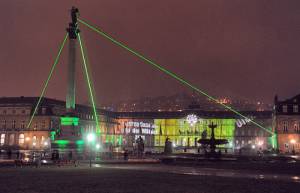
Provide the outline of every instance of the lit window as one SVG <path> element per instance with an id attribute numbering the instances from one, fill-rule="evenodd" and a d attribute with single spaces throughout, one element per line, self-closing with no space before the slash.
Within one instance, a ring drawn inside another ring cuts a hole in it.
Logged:
<path id="1" fill-rule="evenodd" d="M 45 140 L 45 137 L 43 136 L 41 136 L 41 144 L 43 144 Z"/>
<path id="2" fill-rule="evenodd" d="M 4 145 L 5 141 L 5 134 L 1 134 L 0 140 L 0 144 L 1 146 Z"/>
<path id="3" fill-rule="evenodd" d="M 293 105 L 293 111 L 294 113 L 298 113 L 298 105 Z"/>
<path id="4" fill-rule="evenodd" d="M 285 113 L 287 113 L 288 109 L 287 110 L 287 105 L 283 105 L 282 107 L 282 111 Z"/>
<path id="5" fill-rule="evenodd" d="M 20 145 L 24 144 L 25 138 L 24 134 L 20 134 L 19 137 L 19 143 Z"/>

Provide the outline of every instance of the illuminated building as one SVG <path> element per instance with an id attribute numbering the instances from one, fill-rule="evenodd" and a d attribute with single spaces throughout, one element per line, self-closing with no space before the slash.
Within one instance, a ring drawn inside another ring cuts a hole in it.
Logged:
<path id="1" fill-rule="evenodd" d="M 279 147 L 280 152 L 285 153 L 292 153 L 294 149 L 294 151 L 299 154 L 300 150 L 300 126 L 299 128 L 300 120 L 300 94 L 289 99 L 281 101 L 279 101 L 276 95 L 274 103 L 275 105 L 274 109 L 275 113 L 274 119 L 275 125 L 275 130 L 277 134 L 278 145 Z"/>
<path id="2" fill-rule="evenodd" d="M 71 143 L 71 141 L 60 139 L 61 138 L 76 139 L 73 145 L 82 145 L 83 141 L 81 140 L 87 132 L 96 132 L 95 119 L 92 108 L 84 105 L 76 105 L 74 112 L 73 117 L 66 116 L 67 110 L 65 107 L 65 101 L 46 98 L 42 98 L 40 106 L 29 128 L 27 126 L 36 104 L 38 100 L 38 97 L 4 97 L 0 99 L 0 149 L 16 149 L 39 150 L 67 146 L 65 145 Z M 112 113 L 102 110 L 98 110 L 101 128 L 103 133 L 107 134 L 108 138 L 110 137 L 110 131 L 117 126 L 117 124 Z M 62 130 L 61 127 L 67 127 L 71 125 L 74 130 Z"/>
<path id="3" fill-rule="evenodd" d="M 146 147 L 151 147 L 156 151 L 162 151 L 166 140 L 168 138 L 173 142 L 173 146 L 178 149 L 182 148 L 197 149 L 197 141 L 205 134 L 208 139 L 211 135 L 211 131 L 208 125 L 212 122 L 216 124 L 215 135 L 216 139 L 227 139 L 229 143 L 220 147 L 232 150 L 238 149 L 253 150 L 256 154 L 256 150 L 261 149 L 261 150 L 274 147 L 271 142 L 272 136 L 269 132 L 264 131 L 247 120 L 241 119 L 231 112 L 225 111 L 223 112 L 219 111 L 211 112 L 213 111 L 185 110 L 184 111 L 162 112 L 117 112 L 116 114 L 120 129 L 124 134 L 124 140 L 129 148 L 138 136 L 142 136 L 146 141 Z M 245 115 L 253 118 L 271 131 L 272 129 L 272 111 L 255 112 L 243 112 Z"/>
<path id="4" fill-rule="evenodd" d="M 37 97 L 10 97 L 6 98 L 0 98 L 0 141 L 1 149 L 13 148 L 26 149 L 61 149 L 71 147 L 75 149 L 84 148 L 86 135 L 90 133 L 95 133 L 97 143 L 110 144 L 116 149 L 129 148 L 134 148 L 136 140 L 140 135 L 145 141 L 145 147 L 147 151 L 162 151 L 167 137 L 173 142 L 174 147 L 179 148 L 197 149 L 197 142 L 204 134 L 210 138 L 211 132 L 207 125 L 212 122 L 218 125 L 215 131 L 215 137 L 219 139 L 223 138 L 228 140 L 229 144 L 220 147 L 234 150 L 234 149 L 254 147 L 265 149 L 272 147 L 270 134 L 257 127 L 247 120 L 239 118 L 237 115 L 227 111 L 203 111 L 195 109 L 191 110 L 160 112 L 114 112 L 97 109 L 99 123 L 101 132 L 97 134 L 96 129 L 96 123 L 92 107 L 77 104 L 73 112 L 73 116 L 69 116 L 65 107 L 65 101 L 43 98 L 40 106 L 29 128 L 26 127 L 38 99 Z M 272 112 L 268 111 L 258 112 L 242 112 L 247 116 L 256 120 L 267 128 L 272 128 Z M 73 128 L 68 130 L 61 130 L 67 127 Z"/>

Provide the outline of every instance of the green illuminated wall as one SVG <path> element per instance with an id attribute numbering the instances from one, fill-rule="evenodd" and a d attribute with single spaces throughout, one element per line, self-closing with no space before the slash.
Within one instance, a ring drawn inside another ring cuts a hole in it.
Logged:
<path id="1" fill-rule="evenodd" d="M 78 126 L 79 122 L 79 118 L 77 117 L 60 117 L 61 123 L 61 125 L 67 126 L 69 125 Z"/>
<path id="2" fill-rule="evenodd" d="M 184 119 L 154 119 L 155 129 L 155 146 L 164 146 L 165 141 L 168 136 L 172 142 L 177 146 L 195 146 L 195 141 L 199 140 L 204 130 L 208 131 L 207 132 L 207 138 L 211 137 L 211 129 L 207 126 L 212 122 L 218 125 L 215 131 L 215 138 L 218 139 L 222 138 L 223 139 L 227 139 L 230 143 L 234 137 L 235 123 L 235 119 L 202 119 L 197 122 L 193 127 Z"/>

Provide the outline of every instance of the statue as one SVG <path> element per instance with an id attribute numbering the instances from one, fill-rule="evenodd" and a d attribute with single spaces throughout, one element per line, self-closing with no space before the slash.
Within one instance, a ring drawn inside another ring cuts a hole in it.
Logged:
<path id="1" fill-rule="evenodd" d="M 209 155 L 216 157 L 220 156 L 220 150 L 217 154 L 215 150 L 216 149 L 216 145 L 228 144 L 228 140 L 226 139 L 215 139 L 215 135 L 214 130 L 217 126 L 216 124 L 212 123 L 209 126 L 210 129 L 211 127 L 211 137 L 210 139 L 206 139 L 206 136 L 203 133 L 202 134 L 202 139 L 198 140 L 198 144 L 199 143 L 204 146 L 204 147 L 209 146 L 210 150 L 210 152 L 209 154 L 205 151 L 208 156 L 211 156 Z M 204 136 L 205 136 L 205 138 L 203 138 Z"/>

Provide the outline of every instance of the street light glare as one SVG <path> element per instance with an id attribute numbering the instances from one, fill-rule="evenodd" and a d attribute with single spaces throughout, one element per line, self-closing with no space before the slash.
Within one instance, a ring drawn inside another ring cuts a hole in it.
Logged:
<path id="1" fill-rule="evenodd" d="M 101 145 L 100 147 L 100 144 L 96 144 L 96 149 L 100 149 Z"/>
<path id="2" fill-rule="evenodd" d="M 95 140 L 95 135 L 93 133 L 89 133 L 87 136 L 88 143 L 89 142 L 91 142 Z"/>
<path id="3" fill-rule="evenodd" d="M 290 141 L 293 145 L 294 143 L 295 145 L 296 141 L 295 139 L 291 139 Z"/>

